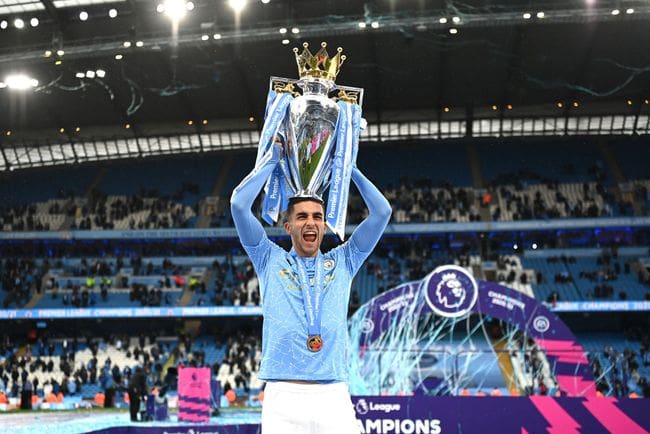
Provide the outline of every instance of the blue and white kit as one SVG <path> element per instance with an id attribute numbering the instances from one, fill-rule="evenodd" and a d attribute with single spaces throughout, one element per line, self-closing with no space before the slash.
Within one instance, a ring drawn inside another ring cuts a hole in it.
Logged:
<path id="1" fill-rule="evenodd" d="M 279 380 L 296 380 L 326 382 L 347 382 L 347 359 L 348 349 L 347 320 L 348 304 L 352 279 L 379 240 L 390 218 L 391 210 L 389 203 L 375 186 L 355 167 L 352 173 L 352 178 L 368 208 L 369 214 L 345 243 L 323 255 L 323 281 L 321 333 L 324 344 L 322 350 L 314 353 L 307 348 L 307 320 L 303 304 L 303 292 L 299 283 L 297 261 L 303 261 L 309 278 L 313 280 L 315 258 L 302 258 L 293 251 L 288 252 L 269 240 L 261 224 L 251 212 L 252 204 L 279 160 L 279 146 L 273 146 L 269 152 L 233 192 L 231 200 L 233 219 L 241 241 L 255 268 L 259 279 L 264 320 L 263 325 L 262 357 L 259 378 L 266 381 Z"/>

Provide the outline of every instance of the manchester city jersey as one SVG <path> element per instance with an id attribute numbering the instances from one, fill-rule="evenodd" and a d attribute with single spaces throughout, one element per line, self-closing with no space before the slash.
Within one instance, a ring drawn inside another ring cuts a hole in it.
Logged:
<path id="1" fill-rule="evenodd" d="M 287 252 L 264 236 L 257 246 L 244 246 L 255 268 L 259 278 L 263 312 L 263 337 L 262 358 L 259 378 L 266 380 L 347 381 L 348 340 L 347 321 L 348 304 L 352 279 L 368 255 L 356 249 L 353 241 L 349 241 L 323 255 L 323 284 L 321 308 L 321 335 L 324 347 L 318 352 L 311 352 L 307 346 L 308 332 L 307 319 L 303 303 L 303 291 L 301 287 L 296 261 L 303 261 L 311 280 L 314 275 L 314 258 L 302 258 L 293 252 Z"/>

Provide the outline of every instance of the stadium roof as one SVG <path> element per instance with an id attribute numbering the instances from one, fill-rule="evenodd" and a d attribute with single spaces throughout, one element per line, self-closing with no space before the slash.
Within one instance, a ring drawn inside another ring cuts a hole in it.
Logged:
<path id="1" fill-rule="evenodd" d="M 0 0 L 0 130 L 3 143 L 28 139 L 35 134 L 55 141 L 58 134 L 73 142 L 75 134 L 114 135 L 128 124 L 136 135 L 169 132 L 259 128 L 270 75 L 298 78 L 292 49 L 307 40 L 313 47 L 326 40 L 331 48 L 342 46 L 348 58 L 336 82 L 365 88 L 364 111 L 370 123 L 425 119 L 451 119 L 600 114 L 648 115 L 650 92 L 650 5 L 644 1 L 577 1 L 553 2 L 505 1 L 487 6 L 479 1 L 452 2 L 412 0 L 341 1 L 325 0 L 250 0 L 240 14 L 235 14 L 225 0 L 195 0 L 174 35 L 170 18 L 157 11 L 157 1 L 125 0 Z M 7 76 L 17 73 L 26 74 L 26 91 L 10 90 Z"/>

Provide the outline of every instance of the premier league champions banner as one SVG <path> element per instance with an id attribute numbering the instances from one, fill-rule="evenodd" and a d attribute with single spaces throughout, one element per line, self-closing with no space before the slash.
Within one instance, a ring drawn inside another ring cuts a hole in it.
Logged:
<path id="1" fill-rule="evenodd" d="M 650 415 L 647 399 L 581 398 L 557 398 L 542 396 L 522 398 L 500 397 L 389 397 L 367 396 L 363 397 L 353 397 L 361 434 L 445 434 L 450 433 L 481 434 L 586 433 L 592 434 L 623 433 L 647 434 L 650 427 Z"/>
<path id="2" fill-rule="evenodd" d="M 210 395 L 211 391 L 210 386 L 210 368 L 180 368 L 178 376 L 178 420 L 185 422 L 209 422 L 210 416 Z"/>
<path id="3" fill-rule="evenodd" d="M 591 367 L 584 351 L 569 328 L 543 304 L 522 293 L 493 282 L 477 281 L 463 268 L 451 264 L 438 268 L 420 281 L 403 284 L 372 299 L 358 310 L 350 321 L 350 332 L 352 339 L 352 376 L 351 387 L 353 394 L 376 394 L 415 391 L 424 378 L 415 378 L 409 370 L 421 372 L 428 348 L 437 348 L 438 353 L 433 356 L 436 379 L 426 379 L 449 384 L 446 389 L 438 389 L 436 394 L 458 394 L 464 380 L 469 384 L 468 378 L 476 373 L 474 369 L 466 369 L 470 365 L 468 350 L 463 361 L 453 360 L 445 365 L 444 360 L 459 356 L 450 354 L 454 346 L 464 345 L 466 350 L 476 347 L 470 338 L 451 342 L 451 336 L 459 335 L 459 329 L 468 334 L 480 335 L 483 341 L 488 333 L 484 326 L 488 319 L 498 319 L 514 330 L 508 342 L 516 342 L 515 332 L 531 338 L 544 353 L 555 374 L 558 390 L 565 396 L 595 396 L 595 389 Z M 479 320 L 470 323 L 465 321 L 472 314 L 478 314 Z M 390 369 L 400 365 L 403 369 Z M 472 384 L 482 384 L 479 379 Z"/>

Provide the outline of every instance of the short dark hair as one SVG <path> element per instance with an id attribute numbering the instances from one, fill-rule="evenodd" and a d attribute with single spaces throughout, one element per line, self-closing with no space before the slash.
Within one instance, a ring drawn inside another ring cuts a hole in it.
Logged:
<path id="1" fill-rule="evenodd" d="M 315 202 L 319 204 L 323 207 L 323 212 L 325 212 L 325 205 L 324 201 L 319 199 L 315 197 L 303 197 L 299 196 L 297 197 L 293 197 L 289 199 L 289 201 L 284 220 L 287 221 L 289 216 L 293 213 L 295 205 L 302 202 L 310 201 Z"/>

